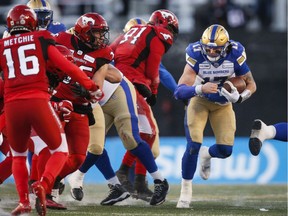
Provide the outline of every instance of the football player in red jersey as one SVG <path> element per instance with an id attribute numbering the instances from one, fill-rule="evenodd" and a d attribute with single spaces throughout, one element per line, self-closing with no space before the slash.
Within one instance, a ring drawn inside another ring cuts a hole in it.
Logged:
<path id="1" fill-rule="evenodd" d="M 133 96 L 133 101 L 130 95 L 135 95 L 134 88 L 129 87 L 130 91 L 126 86 L 125 82 L 125 77 L 120 84 L 121 87 L 115 91 L 115 95 L 111 96 L 112 99 L 103 105 L 104 114 L 106 114 L 105 118 L 105 122 L 108 122 L 107 129 L 111 127 L 112 123 L 114 123 L 126 149 L 130 151 L 137 156 L 138 156 L 154 179 L 155 187 L 154 193 L 149 204 L 153 205 L 159 205 L 164 202 L 169 188 L 167 181 L 162 176 L 153 158 L 152 152 L 146 142 L 140 138 L 139 133 L 137 114 L 135 114 L 135 96 Z M 115 175 L 113 170 L 111 167 L 110 173 L 103 172 L 103 168 L 107 171 L 108 163 L 106 150 L 103 151 L 104 141 L 95 140 L 96 130 L 99 135 L 99 129 L 92 127 L 90 127 L 90 131 L 95 133 L 91 140 L 93 139 L 88 149 L 89 151 L 84 163 L 76 174 L 76 178 L 71 179 L 71 176 L 69 179 L 72 189 L 72 197 L 80 201 L 83 197 L 83 193 L 82 188 L 83 184 L 83 176 L 91 166 L 95 164 L 109 182 Z M 127 193 L 123 193 L 123 191 L 117 190 L 111 183 L 109 196 L 100 203 L 103 205 L 111 205 L 124 199 L 127 198 Z M 116 181 L 119 179 L 115 179 L 114 183 L 118 188 Z M 102 158 L 106 156 L 105 160 Z M 108 173 L 110 177 L 108 180 Z M 101 149 L 104 153 L 100 152 Z M 93 113 L 95 111 L 94 107 Z M 119 107 L 119 111 L 117 111 Z"/>
<path id="2" fill-rule="evenodd" d="M 105 78 L 112 82 L 121 81 L 122 76 L 118 73 L 119 78 L 107 75 L 114 67 L 109 65 L 114 56 L 112 50 L 108 47 L 109 37 L 109 28 L 107 23 L 103 17 L 96 13 L 87 13 L 78 18 L 74 26 L 75 32 L 74 34 L 64 32 L 60 33 L 56 36 L 56 42 L 63 45 L 72 50 L 75 62 L 89 77 L 93 77 L 98 86 L 102 89 L 104 80 Z M 67 138 L 69 153 L 69 157 L 65 165 L 57 178 L 55 185 L 56 188 L 59 182 L 59 181 L 71 173 L 77 170 L 83 162 L 86 156 L 87 149 L 89 142 L 89 125 L 93 125 L 95 122 L 90 101 L 81 96 L 77 96 L 73 91 L 75 84 L 74 80 L 68 77 L 56 88 L 56 92 L 53 96 L 51 100 L 58 101 L 65 99 L 72 101 L 74 110 L 71 114 L 70 121 L 66 123 L 64 128 Z M 98 97 L 99 100 L 103 95 L 103 94 Z"/>
<path id="3" fill-rule="evenodd" d="M 50 97 L 48 90 L 48 79 L 46 75 L 46 67 L 48 58 L 52 62 L 54 66 L 65 72 L 87 89 L 95 92 L 97 89 L 95 82 L 88 78 L 87 75 L 71 62 L 67 61 L 54 45 L 54 41 L 51 35 L 48 31 L 36 31 L 37 27 L 37 18 L 35 12 L 26 5 L 17 5 L 8 12 L 7 19 L 7 23 L 8 31 L 11 36 L 0 40 L 0 53 L 2 57 L 0 60 L 0 67 L 3 71 L 4 79 L 4 107 L 7 131 L 7 137 L 8 137 L 13 159 L 12 170 L 16 185 L 19 197 L 19 205 L 12 211 L 12 215 L 17 215 L 31 212 L 31 208 L 28 196 L 28 171 L 26 166 L 27 148 L 29 138 L 32 127 L 48 146 L 51 152 L 51 156 L 46 165 L 45 170 L 40 180 L 34 183 L 32 187 L 37 197 L 36 204 L 36 209 L 39 215 L 46 215 L 46 202 L 45 193 L 50 190 L 55 178 L 62 168 L 67 158 L 67 143 L 62 126 L 49 101 Z M 18 111 L 21 106 L 21 112 Z"/>
<path id="4" fill-rule="evenodd" d="M 178 34 L 178 19 L 170 10 L 158 10 L 153 12 L 149 20 L 148 24 L 131 26 L 126 33 L 118 37 L 111 46 L 114 49 L 115 55 L 114 59 L 116 67 L 121 70 L 126 77 L 133 83 L 137 91 L 137 101 L 139 117 L 145 116 L 150 125 L 149 130 L 141 133 L 142 138 L 149 143 L 150 147 L 155 143 L 155 138 L 157 138 L 158 130 L 151 108 L 156 102 L 158 87 L 160 81 L 159 76 L 159 67 L 162 57 L 172 45 Z M 120 168 L 117 172 L 117 176 L 123 185 L 128 182 L 128 178 L 127 178 L 129 167 L 131 167 L 134 161 L 135 157 L 131 152 L 127 151 L 124 157 Z M 141 165 L 141 163 L 137 163 L 136 172 L 144 174 L 139 176 L 139 182 L 145 183 L 145 170 Z M 140 188 L 136 191 L 140 194 L 141 192 Z"/>
<path id="5" fill-rule="evenodd" d="M 32 130 L 31 135 L 32 144 L 32 148 L 29 148 L 29 151 L 34 153 L 32 159 L 32 165 L 30 171 L 29 186 L 36 181 L 41 177 L 48 159 L 51 155 L 47 146 L 45 142 L 36 134 L 35 130 Z M 61 121 L 69 122 L 73 108 L 72 102 L 68 100 L 63 100 L 59 102 L 51 101 L 52 106 L 58 115 Z M 50 61 L 48 61 L 47 71 L 46 73 L 49 79 L 49 89 L 52 94 L 55 89 L 58 85 L 66 76 L 66 74 L 58 69 L 53 68 Z M 46 191 L 46 204 L 47 208 L 61 210 L 65 210 L 67 209 L 63 204 L 57 203 L 60 192 L 56 189 L 52 189 L 52 191 Z M 70 50 L 64 46 L 57 44 L 56 47 L 68 60 L 74 63 L 74 59 L 72 54 Z M 35 200 L 35 196 L 32 190 L 30 189 L 30 201 L 32 204 Z"/>

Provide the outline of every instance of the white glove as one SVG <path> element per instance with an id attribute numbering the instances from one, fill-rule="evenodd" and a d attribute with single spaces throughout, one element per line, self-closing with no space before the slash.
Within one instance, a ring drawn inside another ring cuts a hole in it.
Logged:
<path id="1" fill-rule="evenodd" d="M 240 96 L 240 95 L 236 87 L 232 86 L 231 87 L 231 93 L 229 93 L 226 89 L 222 87 L 220 93 L 220 95 L 225 97 L 229 102 L 235 103 L 239 100 Z"/>
<path id="2" fill-rule="evenodd" d="M 100 89 L 96 89 L 98 90 L 91 92 L 90 90 L 90 94 L 91 98 L 90 102 L 95 103 L 99 101 L 104 97 L 104 92 Z"/>

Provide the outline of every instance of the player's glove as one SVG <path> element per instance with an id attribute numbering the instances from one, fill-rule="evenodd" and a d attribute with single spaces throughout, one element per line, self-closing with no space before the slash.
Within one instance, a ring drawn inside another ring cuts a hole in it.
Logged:
<path id="1" fill-rule="evenodd" d="M 156 94 L 152 94 L 151 96 L 146 98 L 146 101 L 151 107 L 155 105 L 156 103 L 157 95 Z"/>
<path id="2" fill-rule="evenodd" d="M 239 98 L 240 100 L 240 95 L 236 87 L 232 86 L 231 87 L 231 93 L 229 93 L 226 89 L 222 87 L 220 91 L 220 94 L 225 97 L 228 101 L 234 103 L 238 102 Z"/>
<path id="3" fill-rule="evenodd" d="M 148 87 L 147 88 L 144 84 L 134 83 L 133 83 L 138 92 L 145 98 L 147 98 L 151 97 L 152 94 Z"/>
<path id="4" fill-rule="evenodd" d="M 98 88 L 97 90 L 92 92 L 92 91 L 89 92 L 91 100 L 90 98 L 90 101 L 91 103 L 95 103 L 101 100 L 104 96 L 104 92 L 100 89 Z"/>
<path id="5" fill-rule="evenodd" d="M 73 110 L 73 105 L 71 101 L 67 100 L 63 100 L 59 102 L 56 102 L 52 101 L 51 103 L 55 111 L 59 112 L 61 120 L 64 120 L 65 122 L 69 122 L 71 118 L 71 113 Z"/>
<path id="6" fill-rule="evenodd" d="M 88 100 L 92 99 L 91 98 L 91 96 L 89 92 L 89 91 L 79 84 L 77 83 L 73 83 L 71 89 L 72 91 L 76 96 L 86 98 Z"/>

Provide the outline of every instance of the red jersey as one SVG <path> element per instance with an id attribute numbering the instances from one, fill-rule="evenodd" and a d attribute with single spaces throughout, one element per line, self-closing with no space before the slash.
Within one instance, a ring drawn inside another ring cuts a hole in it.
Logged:
<path id="1" fill-rule="evenodd" d="M 105 64 L 110 63 L 113 59 L 114 55 L 112 49 L 109 47 L 97 50 L 87 49 L 87 47 L 80 47 L 79 42 L 77 37 L 71 34 L 64 32 L 62 32 L 55 36 L 56 43 L 58 43 L 65 46 L 72 51 L 75 63 L 80 69 L 86 73 L 88 77 L 92 78 L 99 68 Z M 87 101 L 85 98 L 76 96 L 72 91 L 71 87 L 75 82 L 75 80 L 71 80 L 68 76 L 64 81 L 60 83 L 56 89 L 56 93 L 55 96 L 59 98 L 64 98 L 78 104 L 87 103 Z"/>
<path id="2" fill-rule="evenodd" d="M 0 78 L 0 115 L 2 113 L 4 105 L 4 82 L 2 78 Z"/>
<path id="3" fill-rule="evenodd" d="M 38 31 L 37 32 L 23 33 L 25 34 L 11 36 L 4 39 L 0 40 L 0 55 L 2 56 L 0 60 L 0 67 L 2 68 L 4 75 L 4 89 L 5 87 L 4 96 L 5 102 L 16 99 L 39 98 L 49 98 L 50 96 L 48 92 L 48 80 L 46 74 L 46 70 L 47 50 L 48 46 L 55 43 L 49 31 Z"/>
<path id="4" fill-rule="evenodd" d="M 4 77 L 4 97 L 5 103 L 17 99 L 22 99 L 41 98 L 49 100 L 50 96 L 48 89 L 48 79 L 46 73 L 46 65 L 49 58 L 55 67 L 63 71 L 67 71 L 67 74 L 78 80 L 81 85 L 90 90 L 97 90 L 95 83 L 91 80 L 76 66 L 67 60 L 57 49 L 54 45 L 55 42 L 50 32 L 44 30 L 42 31 L 37 31 L 15 35 L 0 40 L 0 54 L 3 58 L 0 58 L 0 67 L 3 71 Z"/>
<path id="5" fill-rule="evenodd" d="M 111 46 L 114 50 L 114 55 L 115 66 L 133 83 L 139 83 L 145 85 L 151 90 L 152 94 L 157 94 L 158 90 L 158 86 L 160 81 L 159 76 L 159 67 L 161 60 L 162 56 L 166 53 L 171 46 L 173 42 L 173 36 L 167 29 L 150 25 L 135 25 L 126 33 L 120 36 L 115 40 L 116 42 L 111 44 Z"/>

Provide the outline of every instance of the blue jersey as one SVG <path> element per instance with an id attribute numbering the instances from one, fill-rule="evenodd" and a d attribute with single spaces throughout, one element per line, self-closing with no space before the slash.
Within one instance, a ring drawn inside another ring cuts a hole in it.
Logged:
<path id="1" fill-rule="evenodd" d="M 47 30 L 51 32 L 53 34 L 57 34 L 57 33 L 66 31 L 66 26 L 62 23 L 58 22 L 54 22 L 54 21 L 52 22 L 48 25 Z"/>
<path id="2" fill-rule="evenodd" d="M 245 49 L 239 42 L 233 41 L 229 41 L 231 42 L 231 46 L 230 50 L 227 55 L 216 62 L 211 63 L 202 52 L 202 48 L 200 42 L 190 43 L 186 49 L 186 61 L 203 81 L 202 84 L 208 82 L 212 82 L 218 84 L 219 88 L 221 88 L 226 80 L 231 77 L 236 76 L 240 76 L 245 74 L 250 71 L 249 67 L 246 63 L 246 56 Z M 207 98 L 209 100 L 215 102 L 224 103 L 228 100 L 224 97 L 219 95 L 219 93 L 214 94 L 203 94 L 202 96 Z M 195 84 L 200 84 L 199 82 Z"/>

